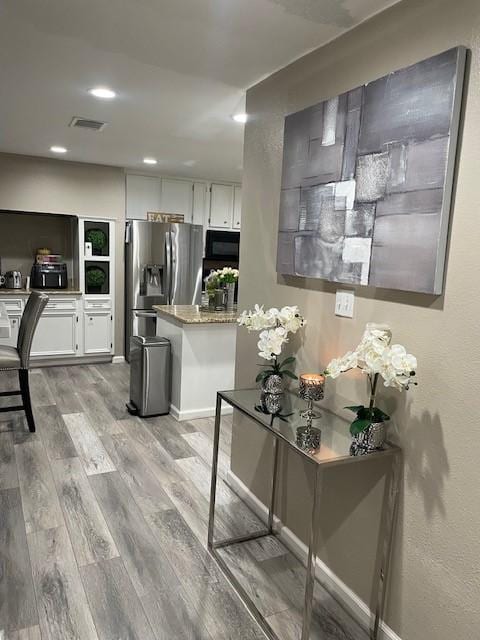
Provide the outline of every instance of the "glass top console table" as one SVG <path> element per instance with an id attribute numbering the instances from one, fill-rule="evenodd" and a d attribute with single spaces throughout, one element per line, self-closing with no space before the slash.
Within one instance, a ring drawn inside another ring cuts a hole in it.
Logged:
<path id="1" fill-rule="evenodd" d="M 318 420 L 315 424 L 321 431 L 321 443 L 318 451 L 306 450 L 297 444 L 297 428 L 305 426 L 305 418 L 301 416 L 308 404 L 296 394 L 289 392 L 284 393 L 273 407 L 265 404 L 258 389 L 241 389 L 217 392 L 208 534 L 208 549 L 238 592 L 250 612 L 271 640 L 279 639 L 265 618 L 260 612 L 220 553 L 225 547 L 277 534 L 274 528 L 274 512 L 278 479 L 279 441 L 300 456 L 313 472 L 313 491 L 311 509 L 301 640 L 309 640 L 312 620 L 313 598 L 318 542 L 322 472 L 334 465 L 360 464 L 372 460 L 389 461 L 385 486 L 373 590 L 369 636 L 373 640 L 377 640 L 380 622 L 384 607 L 388 568 L 390 557 L 398 495 L 401 457 L 401 449 L 387 442 L 382 449 L 365 455 L 350 455 L 351 439 L 346 421 L 315 403 L 314 407 Z M 218 540 L 214 539 L 216 497 L 222 402 L 227 403 L 273 437 L 273 468 L 268 509 L 268 519 L 264 529 L 246 535 L 226 538 Z"/>

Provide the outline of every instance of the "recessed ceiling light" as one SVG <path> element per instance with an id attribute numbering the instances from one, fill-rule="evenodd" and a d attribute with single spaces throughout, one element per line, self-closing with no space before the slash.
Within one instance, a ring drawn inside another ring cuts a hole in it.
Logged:
<path id="1" fill-rule="evenodd" d="M 62 154 L 67 152 L 67 149 L 64 147 L 55 145 L 50 147 L 50 151 L 53 151 L 51 152 Z"/>
<path id="2" fill-rule="evenodd" d="M 238 114 L 234 114 L 232 117 L 235 122 L 242 123 L 246 123 L 248 118 L 248 115 L 245 113 L 236 113 Z"/>
<path id="3" fill-rule="evenodd" d="M 146 164 L 153 165 L 157 164 L 157 160 L 155 158 L 149 157 L 145 157 L 143 160 L 144 163 Z"/>
<path id="4" fill-rule="evenodd" d="M 116 97 L 116 92 L 106 87 L 96 87 L 89 90 L 89 93 L 95 97 L 103 99 L 112 99 Z"/>

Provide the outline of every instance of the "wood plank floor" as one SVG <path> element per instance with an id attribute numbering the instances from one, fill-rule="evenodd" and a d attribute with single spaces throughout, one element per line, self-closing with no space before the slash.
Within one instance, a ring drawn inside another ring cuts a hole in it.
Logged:
<path id="1" fill-rule="evenodd" d="M 30 434 L 21 415 L 4 413 L 0 418 L 0 640 L 261 640 L 265 638 L 207 551 L 206 546 L 213 419 L 179 423 L 169 416 L 147 419 L 131 418 L 124 408 L 128 397 L 129 369 L 127 365 L 99 365 L 38 369 L 31 371 L 31 388 L 38 433 Z M 265 539 L 225 549 L 225 557 L 282 640 L 299 639 L 303 570 L 277 539 Z M 218 490 L 218 535 L 237 535 L 263 527 L 256 517 L 226 484 L 232 420 L 226 416 L 221 441 L 220 476 Z M 318 584 L 312 640 L 366 640 L 367 635 Z M 0 372 L 0 391 L 16 388 L 16 375 Z"/>

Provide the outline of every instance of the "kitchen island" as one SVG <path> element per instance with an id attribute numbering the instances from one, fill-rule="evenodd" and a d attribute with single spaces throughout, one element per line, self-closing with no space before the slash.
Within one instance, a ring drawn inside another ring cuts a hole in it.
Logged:
<path id="1" fill-rule="evenodd" d="M 172 355 L 171 413 L 177 420 L 187 420 L 215 415 L 216 394 L 218 390 L 230 389 L 234 387 L 234 375 L 237 323 L 237 314 L 202 311 L 197 305 L 156 305 L 152 308 L 157 312 L 156 335 L 170 339 Z"/>

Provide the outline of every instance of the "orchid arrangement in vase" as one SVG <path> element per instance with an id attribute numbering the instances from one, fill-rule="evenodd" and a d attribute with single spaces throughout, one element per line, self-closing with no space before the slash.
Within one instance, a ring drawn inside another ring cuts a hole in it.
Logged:
<path id="1" fill-rule="evenodd" d="M 391 344 L 392 332 L 388 326 L 368 323 L 360 343 L 354 351 L 347 352 L 343 357 L 333 359 L 328 365 L 324 373 L 327 377 L 336 378 L 341 374 L 350 370 L 357 368 L 369 377 L 370 397 L 368 407 L 364 405 L 345 407 L 356 414 L 356 419 L 351 423 L 350 432 L 352 436 L 357 437 L 366 432 L 374 425 L 388 421 L 390 417 L 376 406 L 376 396 L 380 377 L 383 378 L 384 387 L 392 387 L 400 391 L 408 390 L 410 386 L 418 384 L 414 381 L 417 367 L 417 359 L 411 354 L 407 353 L 405 347 L 399 344 Z"/>
<path id="2" fill-rule="evenodd" d="M 256 378 L 256 382 L 261 382 L 263 390 L 272 393 L 280 393 L 283 389 L 282 384 L 284 377 L 298 379 L 292 370 L 292 366 L 295 361 L 295 357 L 291 356 L 281 361 L 279 357 L 285 344 L 289 342 L 288 334 L 294 334 L 305 325 L 305 320 L 297 306 L 286 306 L 280 309 L 274 308 L 264 310 L 263 306 L 256 304 L 253 311 L 243 311 L 238 320 L 238 324 L 247 328 L 248 332 L 259 331 L 259 340 L 257 344 L 259 356 L 268 362 L 259 373 Z"/>

